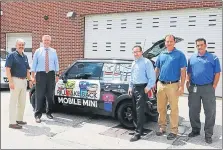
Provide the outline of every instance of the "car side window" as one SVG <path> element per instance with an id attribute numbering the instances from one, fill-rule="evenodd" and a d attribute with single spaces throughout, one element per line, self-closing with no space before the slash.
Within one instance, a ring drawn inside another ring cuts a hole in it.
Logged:
<path id="1" fill-rule="evenodd" d="M 112 63 L 104 63 L 104 65 L 102 71 L 102 80 L 107 81 L 112 81 L 114 77 L 114 74 L 113 76 L 116 64 Z"/>
<path id="2" fill-rule="evenodd" d="M 131 71 L 131 66 L 130 62 L 129 64 L 122 64 L 116 63 L 118 64 L 110 63 L 105 63 L 102 70 L 103 72 L 102 80 L 103 79 L 105 81 L 127 81 L 127 83 L 130 79 Z"/>
<path id="3" fill-rule="evenodd" d="M 115 81 L 119 80 L 117 81 L 123 81 L 121 82 L 127 81 L 127 83 L 130 79 L 131 73 L 131 65 L 130 63 L 128 64 L 116 64 L 116 67 L 114 73 L 114 79 Z"/>
<path id="4" fill-rule="evenodd" d="M 94 79 L 98 80 L 100 79 L 103 63 L 91 62 L 78 62 L 76 63 L 70 68 L 66 74 L 67 74 L 67 79 Z"/>

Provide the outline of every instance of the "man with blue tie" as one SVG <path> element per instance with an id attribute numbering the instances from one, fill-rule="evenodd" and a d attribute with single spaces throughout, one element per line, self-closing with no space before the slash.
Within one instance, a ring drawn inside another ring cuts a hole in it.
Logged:
<path id="1" fill-rule="evenodd" d="M 36 85 L 36 92 L 35 113 L 34 115 L 37 123 L 41 122 L 40 118 L 41 118 L 44 104 L 45 96 L 47 100 L 46 116 L 50 119 L 53 119 L 52 113 L 54 89 L 55 85 L 55 79 L 57 83 L 59 77 L 59 73 L 58 75 L 59 68 L 58 57 L 55 49 L 51 48 L 50 46 L 51 40 L 51 36 L 47 35 L 42 36 L 42 41 L 44 46 L 36 50 L 33 57 L 33 62 L 31 72 L 32 70 L 32 76 Z"/>
<path id="2" fill-rule="evenodd" d="M 136 128 L 135 132 L 133 136 L 130 140 L 131 142 L 139 140 L 141 136 L 143 133 L 143 129 L 145 113 L 144 109 L 146 105 L 147 94 L 155 84 L 156 80 L 156 77 L 154 69 L 152 62 L 148 59 L 142 56 L 143 52 L 141 46 L 134 46 L 133 48 L 133 52 L 135 59 L 132 64 L 131 73 L 131 78 L 130 80 L 128 93 L 131 97 L 132 95 L 133 107 L 133 120 L 135 125 L 136 123 Z"/>

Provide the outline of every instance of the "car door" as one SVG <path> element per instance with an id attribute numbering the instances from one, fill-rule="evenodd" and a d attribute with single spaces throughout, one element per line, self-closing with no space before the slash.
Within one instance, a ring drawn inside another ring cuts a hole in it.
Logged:
<path id="1" fill-rule="evenodd" d="M 154 57 L 158 56 L 161 52 L 165 50 L 166 46 L 165 48 L 165 39 L 163 39 L 158 41 L 154 44 L 153 45 L 153 46 L 144 52 L 143 55 L 145 58 L 152 59 Z M 179 37 L 175 37 L 176 41 L 176 43 L 178 43 L 182 41 L 183 41 L 183 39 Z"/>
<path id="2" fill-rule="evenodd" d="M 117 102 L 116 100 L 121 96 L 125 94 L 127 94 L 128 88 L 128 84 L 130 79 L 131 69 L 131 63 L 124 63 L 126 64 L 120 63 L 105 63 L 102 70 L 101 85 L 101 102 L 103 103 L 102 108 L 105 112 L 110 113 L 113 111 Z"/>
<path id="3" fill-rule="evenodd" d="M 97 108 L 98 106 L 98 102 L 97 102 L 100 98 L 100 83 L 99 81 L 101 74 L 103 63 L 97 62 L 77 62 L 71 66 L 63 75 L 61 79 L 57 82 L 55 89 L 55 95 L 58 99 L 58 103 L 62 103 L 64 104 L 81 106 L 86 107 L 92 107 Z"/>

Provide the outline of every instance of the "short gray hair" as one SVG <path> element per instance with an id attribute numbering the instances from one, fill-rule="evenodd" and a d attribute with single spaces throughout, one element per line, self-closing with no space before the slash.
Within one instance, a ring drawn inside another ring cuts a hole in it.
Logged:
<path id="1" fill-rule="evenodd" d="M 16 39 L 16 45 L 19 41 L 20 42 L 24 43 L 25 46 L 25 41 L 23 39 L 19 38 L 20 39 Z"/>
<path id="2" fill-rule="evenodd" d="M 43 35 L 42 37 L 42 41 L 45 37 L 49 37 L 51 41 L 51 36 L 49 35 Z"/>

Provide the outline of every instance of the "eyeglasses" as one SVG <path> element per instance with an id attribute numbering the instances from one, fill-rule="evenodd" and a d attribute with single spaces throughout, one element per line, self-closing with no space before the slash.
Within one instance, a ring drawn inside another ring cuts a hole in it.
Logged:
<path id="1" fill-rule="evenodd" d="M 136 53 L 143 52 L 141 51 L 135 51 L 131 52 L 135 54 Z"/>

